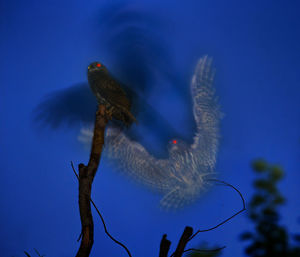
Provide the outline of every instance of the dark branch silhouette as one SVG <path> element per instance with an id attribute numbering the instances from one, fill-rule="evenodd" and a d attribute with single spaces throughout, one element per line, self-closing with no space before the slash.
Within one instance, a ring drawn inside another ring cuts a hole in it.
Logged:
<path id="1" fill-rule="evenodd" d="M 91 209 L 90 202 L 91 194 L 91 190 L 92 184 L 98 168 L 103 147 L 104 143 L 104 136 L 105 128 L 107 124 L 108 120 L 106 113 L 106 109 L 104 105 L 99 105 L 97 110 L 94 128 L 94 133 L 91 152 L 89 161 L 87 166 L 82 163 L 78 165 L 79 173 L 79 206 L 82 229 L 81 230 L 81 234 L 82 234 L 80 247 L 75 257 L 88 257 L 92 248 L 94 240 L 94 227 Z"/>
<path id="2" fill-rule="evenodd" d="M 167 234 L 164 234 L 161 241 L 160 246 L 160 248 L 159 257 L 166 257 L 168 256 L 168 252 L 170 248 L 171 243 L 172 242 L 167 239 Z"/>
<path id="3" fill-rule="evenodd" d="M 101 213 L 92 199 L 90 197 L 90 200 L 95 209 L 101 220 L 104 228 L 105 233 L 116 243 L 123 247 L 130 257 L 132 257 L 132 256 L 129 250 L 124 244 L 117 240 L 108 232 L 105 221 Z M 71 164 L 73 171 L 79 181 L 79 177 L 74 167 L 73 162 L 71 162 Z M 78 242 L 79 241 L 81 237 L 81 233 L 79 238 Z"/>
<path id="4" fill-rule="evenodd" d="M 188 226 L 186 226 L 175 251 L 171 256 L 177 257 L 181 257 L 184 251 L 185 247 L 189 240 L 189 239 L 193 233 L 193 228 Z"/>
<path id="5" fill-rule="evenodd" d="M 220 251 L 226 247 L 226 246 L 214 249 L 200 249 L 190 248 L 186 250 L 184 250 L 186 245 L 189 241 L 189 239 L 191 236 L 193 232 L 192 228 L 187 226 L 184 231 L 180 239 L 176 249 L 174 253 L 172 253 L 170 257 L 181 257 L 184 253 L 189 251 L 204 252 L 215 252 Z M 170 241 L 166 239 L 168 235 L 164 234 L 161 241 L 160 248 L 159 257 L 166 257 L 168 256 L 168 252 L 170 248 L 171 243 Z"/>
<path id="6" fill-rule="evenodd" d="M 187 243 L 197 235 L 198 233 L 212 230 L 222 225 L 246 209 L 245 205 L 245 201 L 242 195 L 238 189 L 232 185 L 224 181 L 219 180 L 215 179 L 210 179 L 210 181 L 218 182 L 222 185 L 228 186 L 234 189 L 239 194 L 241 198 L 243 203 L 243 207 L 241 210 L 222 222 L 215 226 L 211 228 L 204 230 L 198 230 L 194 235 L 192 228 L 187 226 L 184 231 L 177 246 L 176 251 L 169 257 L 181 257 L 184 253 L 189 251 L 206 252 L 213 252 L 220 251 L 226 247 L 226 246 L 214 249 L 199 249 L 191 248 L 184 250 Z M 93 200 L 92 201 L 91 196 L 89 200 L 96 210 L 103 224 L 104 229 L 106 234 L 116 243 L 123 247 L 126 251 L 129 257 L 133 257 L 127 247 L 119 241 L 114 238 L 108 231 L 103 217 Z M 160 244 L 160 248 L 159 257 L 167 257 L 170 248 L 171 242 L 167 239 L 167 235 L 164 233 Z M 71 162 L 72 169 L 78 180 L 81 178 L 77 173 L 74 167 L 73 162 Z M 79 240 L 83 234 L 81 233 Z M 94 139 L 93 142 L 94 145 Z M 101 151 L 100 154 L 101 157 Z"/>

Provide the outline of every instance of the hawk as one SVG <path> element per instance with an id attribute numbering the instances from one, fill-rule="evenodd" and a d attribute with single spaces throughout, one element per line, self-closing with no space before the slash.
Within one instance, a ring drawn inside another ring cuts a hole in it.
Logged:
<path id="1" fill-rule="evenodd" d="M 215 173 L 216 156 L 219 142 L 219 125 L 222 114 L 221 113 L 213 85 L 214 71 L 211 67 L 212 59 L 205 56 L 198 60 L 190 86 L 191 94 L 193 105 L 193 114 L 196 126 L 192 145 L 179 139 L 170 140 L 168 147 L 168 151 L 169 157 L 164 159 L 157 158 L 149 153 L 145 147 L 138 142 L 132 140 L 123 132 L 117 128 L 109 127 L 106 132 L 106 141 L 105 152 L 114 164 L 118 165 L 120 172 L 126 173 L 130 176 L 147 186 L 159 192 L 164 195 L 159 204 L 165 209 L 176 209 L 181 208 L 187 204 L 195 201 L 203 191 L 209 184 L 209 180 Z M 91 138 L 93 132 L 85 129 L 81 131 L 81 136 L 79 140 L 87 143 Z"/>
<path id="2" fill-rule="evenodd" d="M 136 122 L 135 118 L 130 111 L 131 104 L 125 92 L 122 88 L 119 82 L 112 77 L 108 70 L 104 65 L 99 62 L 92 62 L 88 67 L 88 81 L 93 93 L 96 97 L 99 104 L 104 104 L 106 107 L 109 114 L 115 119 L 124 122 L 125 125 L 130 126 L 134 120 Z"/>

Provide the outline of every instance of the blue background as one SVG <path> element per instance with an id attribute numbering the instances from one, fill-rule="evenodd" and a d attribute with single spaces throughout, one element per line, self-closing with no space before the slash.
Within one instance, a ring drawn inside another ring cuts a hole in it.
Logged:
<path id="1" fill-rule="evenodd" d="M 251 198 L 254 175 L 249 163 L 259 156 L 273 163 L 280 163 L 287 173 L 279 188 L 289 201 L 281 210 L 283 223 L 293 232 L 299 231 L 299 205 L 300 88 L 299 1 L 253 1 L 249 3 L 238 1 L 125 1 L 111 3 L 107 1 L 34 1 L 2 0 L 0 4 L 1 54 L 0 138 L 1 148 L 0 197 L 0 256 L 24 256 L 23 250 L 33 253 L 33 247 L 46 256 L 74 256 L 80 246 L 76 241 L 80 233 L 80 221 L 77 201 L 78 191 L 77 181 L 70 167 L 71 159 L 76 163 L 87 162 L 89 152 L 77 141 L 81 122 L 66 124 L 62 122 L 55 128 L 46 124 L 42 126 L 33 118 L 37 108 L 47 94 L 59 90 L 64 90 L 78 83 L 86 82 L 86 67 L 95 59 L 103 62 L 129 84 L 131 82 L 147 104 L 153 108 L 153 114 L 171 127 L 166 133 L 158 121 L 157 126 L 147 127 L 147 117 L 142 117 L 141 127 L 132 129 L 139 131 L 141 141 L 155 151 L 165 152 L 164 145 L 175 135 L 191 140 L 194 125 L 192 119 L 189 91 L 189 83 L 198 58 L 206 54 L 214 58 L 214 66 L 217 72 L 215 84 L 224 118 L 221 123 L 221 137 L 216 169 L 219 178 L 231 183 L 239 188 L 247 200 Z M 162 235 L 166 232 L 174 250 L 185 225 L 201 229 L 211 227 L 239 210 L 241 202 L 236 193 L 225 187 L 213 186 L 194 204 L 177 212 L 165 212 L 158 207 L 160 197 L 114 171 L 104 157 L 93 185 L 92 196 L 105 218 L 109 231 L 117 238 L 128 246 L 134 256 L 157 256 Z M 208 242 L 211 247 L 227 245 L 222 256 L 243 256 L 243 244 L 237 239 L 240 233 L 252 227 L 244 213 L 217 229 L 199 235 L 188 245 L 195 248 L 202 241 Z M 105 235 L 99 219 L 94 211 L 95 231 L 95 241 L 91 256 L 126 256 L 125 252 Z M 139 41 L 139 36 L 131 36 L 126 29 L 132 25 L 140 28 L 138 35 L 147 35 Z M 61 114 L 50 111 L 54 118 L 65 114 L 67 121 L 68 112 Z M 85 103 L 76 100 L 80 109 Z M 127 78 L 122 69 L 129 69 Z M 169 130 L 170 138 L 165 137 Z"/>

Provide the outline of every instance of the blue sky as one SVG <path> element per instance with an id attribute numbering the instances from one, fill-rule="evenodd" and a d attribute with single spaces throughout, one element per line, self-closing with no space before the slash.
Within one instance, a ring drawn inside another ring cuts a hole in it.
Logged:
<path id="1" fill-rule="evenodd" d="M 174 136 L 190 140 L 194 126 L 192 119 L 189 91 L 189 84 L 197 59 L 206 54 L 213 57 L 216 70 L 215 86 L 224 117 L 221 123 L 221 137 L 216 169 L 219 178 L 231 183 L 239 188 L 247 200 L 251 198 L 253 175 L 249 164 L 254 158 L 263 157 L 269 162 L 281 164 L 287 173 L 279 188 L 289 201 L 282 209 L 282 222 L 293 232 L 299 231 L 299 201 L 300 89 L 299 3 L 295 1 L 253 1 L 249 2 L 231 1 L 121 1 L 112 4 L 108 1 L 12 1 L 0 1 L 1 59 L 1 70 L 0 123 L 1 162 L 0 183 L 1 225 L 0 246 L 1 256 L 24 256 L 23 250 L 33 252 L 34 247 L 47 256 L 74 256 L 79 246 L 76 241 L 80 233 L 80 221 L 77 203 L 78 185 L 70 166 L 70 159 L 77 163 L 86 162 L 89 154 L 77 140 L 81 122 L 69 122 L 70 113 L 66 111 L 46 113 L 43 125 L 33 119 L 36 109 L 49 93 L 62 92 L 79 83 L 86 83 L 86 66 L 96 60 L 102 61 L 121 79 L 138 92 L 147 108 L 151 108 L 154 121 L 140 114 L 141 126 L 132 129 L 132 134 L 139 133 L 138 138 L 154 152 L 164 153 L 164 145 Z M 185 226 L 203 229 L 214 225 L 238 210 L 241 204 L 237 195 L 228 188 L 214 186 L 194 204 L 178 212 L 163 212 L 158 205 L 160 197 L 116 172 L 104 157 L 94 182 L 92 196 L 104 216 L 110 232 L 128 246 L 134 256 L 157 256 L 161 237 L 166 232 L 172 243 L 173 251 Z M 190 244 L 191 248 L 204 240 L 211 245 L 227 246 L 222 256 L 243 256 L 243 245 L 238 239 L 238 234 L 252 227 L 244 213 L 218 229 L 198 236 Z M 94 212 L 95 228 L 95 241 L 91 256 L 126 256 L 125 252 L 106 236 L 98 218 Z M 58 115 L 66 115 L 56 128 L 47 123 L 56 119 Z M 85 108 L 85 102 L 76 99 L 78 109 Z M 139 28 L 138 34 L 130 35 L 131 26 Z"/>

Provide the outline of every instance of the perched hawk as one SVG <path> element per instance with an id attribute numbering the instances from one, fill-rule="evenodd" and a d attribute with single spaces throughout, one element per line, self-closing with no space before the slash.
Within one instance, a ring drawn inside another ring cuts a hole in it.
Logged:
<path id="1" fill-rule="evenodd" d="M 134 121 L 136 121 L 135 117 L 131 114 L 130 110 L 131 104 L 125 92 L 117 81 L 111 76 L 106 67 L 102 64 L 98 62 L 94 62 L 88 66 L 88 80 L 91 88 L 98 101 L 99 104 L 104 104 L 111 115 L 114 119 L 124 122 L 124 124 L 128 126 Z"/>
<path id="2" fill-rule="evenodd" d="M 189 144 L 179 139 L 170 140 L 168 147 L 169 158 L 160 159 L 150 154 L 145 147 L 138 142 L 132 140 L 124 133 L 120 129 L 114 128 L 108 128 L 106 134 L 105 143 L 105 152 L 114 164 L 118 164 L 120 172 L 126 173 L 140 182 L 163 194 L 163 197 L 160 202 L 161 206 L 166 209 L 175 209 L 180 208 L 198 198 L 201 193 L 207 186 L 210 183 L 208 179 L 215 175 L 215 171 L 216 155 L 218 146 L 219 136 L 219 126 L 221 114 L 213 85 L 214 72 L 211 67 L 212 60 L 206 56 L 200 58 L 196 67 L 191 83 L 190 87 L 193 106 L 192 110 L 196 125 L 196 130 L 194 134 L 193 143 Z M 79 141 L 90 142 L 93 132 L 88 130 L 83 130 Z"/>

